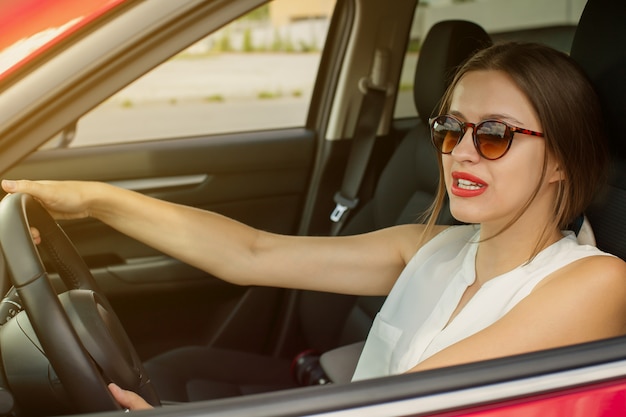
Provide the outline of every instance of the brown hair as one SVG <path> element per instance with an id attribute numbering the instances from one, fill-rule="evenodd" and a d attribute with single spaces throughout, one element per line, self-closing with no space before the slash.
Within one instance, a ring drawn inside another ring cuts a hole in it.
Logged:
<path id="1" fill-rule="evenodd" d="M 569 56 L 552 48 L 538 44 L 509 42 L 497 44 L 478 52 L 459 69 L 442 99 L 439 114 L 445 114 L 449 109 L 453 91 L 463 76 L 471 71 L 494 70 L 505 72 L 528 97 L 542 125 L 546 146 L 542 176 L 534 192 L 526 203 L 501 233 L 517 221 L 533 201 L 546 174 L 548 155 L 555 158 L 564 175 L 564 181 L 560 181 L 554 205 L 554 217 L 539 240 L 538 247 L 545 243 L 550 226 L 563 229 L 586 209 L 599 186 L 606 178 L 608 157 L 601 110 L 598 98 L 591 84 L 584 73 Z M 429 212 L 428 230 L 434 225 L 445 200 L 446 192 L 440 156 L 439 161 L 440 177 L 437 196 Z"/>

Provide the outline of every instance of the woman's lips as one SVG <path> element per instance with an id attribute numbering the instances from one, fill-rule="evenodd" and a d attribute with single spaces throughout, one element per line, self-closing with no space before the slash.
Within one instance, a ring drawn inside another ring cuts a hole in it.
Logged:
<path id="1" fill-rule="evenodd" d="M 456 196 L 463 197 L 474 197 L 480 195 L 485 192 L 488 186 L 484 181 L 477 177 L 465 172 L 452 172 L 452 180 L 451 193 Z"/>

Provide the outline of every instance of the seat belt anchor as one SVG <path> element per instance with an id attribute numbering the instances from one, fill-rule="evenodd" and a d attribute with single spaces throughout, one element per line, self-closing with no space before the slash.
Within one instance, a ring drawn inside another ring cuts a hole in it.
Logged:
<path id="1" fill-rule="evenodd" d="M 336 205 L 330 216 L 331 222 L 338 223 L 348 211 L 356 207 L 359 201 L 358 198 L 352 198 L 354 199 L 344 197 L 340 192 L 337 192 L 334 197 Z"/>

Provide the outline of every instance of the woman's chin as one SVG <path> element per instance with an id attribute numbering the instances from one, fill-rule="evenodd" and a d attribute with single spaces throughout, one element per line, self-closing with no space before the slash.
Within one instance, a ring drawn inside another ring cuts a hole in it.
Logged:
<path id="1" fill-rule="evenodd" d="M 474 224 L 481 223 L 484 219 L 484 215 L 481 213 L 471 212 L 467 210 L 454 209 L 454 207 L 450 207 L 450 212 L 453 218 L 457 221 L 461 223 L 470 224 Z"/>

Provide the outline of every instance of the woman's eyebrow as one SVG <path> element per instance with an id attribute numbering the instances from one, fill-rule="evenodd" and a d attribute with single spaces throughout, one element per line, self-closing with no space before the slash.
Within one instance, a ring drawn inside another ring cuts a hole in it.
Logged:
<path id="1" fill-rule="evenodd" d="M 476 121 L 477 122 L 487 120 L 500 120 L 512 123 L 518 125 L 524 125 L 524 123 L 520 121 L 511 115 L 504 113 L 492 113 L 486 114 L 481 116 L 480 120 Z M 467 120 L 463 113 L 457 110 L 451 110 L 447 113 L 460 119 Z"/>
<path id="2" fill-rule="evenodd" d="M 523 126 L 523 123 L 511 115 L 510 114 L 498 113 L 494 113 L 492 114 L 484 115 L 482 120 L 489 119 L 495 119 L 499 120 L 506 121 L 516 124 L 522 124 Z"/>
<path id="3" fill-rule="evenodd" d="M 453 110 L 451 110 L 447 113 L 449 114 L 457 117 L 461 119 L 465 119 L 464 115 L 459 111 Z"/>

